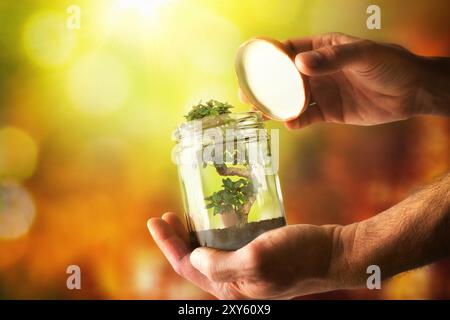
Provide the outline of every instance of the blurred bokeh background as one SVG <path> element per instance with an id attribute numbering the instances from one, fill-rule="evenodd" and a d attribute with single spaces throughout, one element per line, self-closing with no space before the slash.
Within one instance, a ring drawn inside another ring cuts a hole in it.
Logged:
<path id="1" fill-rule="evenodd" d="M 212 298 L 175 274 L 156 247 L 146 230 L 146 219 L 170 210 L 183 215 L 176 168 L 171 161 L 171 134 L 191 105 L 202 99 L 213 98 L 230 102 L 241 112 L 249 108 L 238 102 L 234 63 L 234 54 L 239 44 L 252 36 L 263 35 L 281 39 L 334 31 L 400 44 L 421 55 L 450 55 L 450 6 L 448 0 L 409 1 L 305 0 L 280 1 L 274 0 L 214 1 L 163 0 L 25 1 L 2 0 L 0 4 L 0 298 L 52 298 L 155 299 Z M 289 223 L 346 224 L 372 216 L 401 200 L 411 191 L 447 170 L 450 164 L 450 122 L 446 119 L 423 117 L 402 122 L 373 127 L 316 125 L 297 132 L 288 132 L 278 123 L 268 123 L 269 127 L 280 128 L 281 161 L 280 178 Z M 399 276 L 384 284 L 381 291 L 357 290 L 316 295 L 308 298 L 334 298 L 419 299 L 450 298 L 450 262 L 442 262 Z M 72 264 L 80 265 L 82 272 L 82 291 L 66 289 L 66 267 Z M 382 30 L 366 29 L 366 7 L 377 3 L 382 9 Z M 81 8 L 80 29 L 67 28 L 71 4 Z"/>

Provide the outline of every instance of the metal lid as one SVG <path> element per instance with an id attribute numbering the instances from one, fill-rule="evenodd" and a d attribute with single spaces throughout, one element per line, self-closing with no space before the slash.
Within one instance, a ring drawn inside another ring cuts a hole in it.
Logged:
<path id="1" fill-rule="evenodd" d="M 298 70 L 295 64 L 282 43 L 275 40 L 264 38 L 255 38 L 246 42 L 239 47 L 236 57 L 236 71 L 240 87 L 248 100 L 266 116 L 274 120 L 285 121 L 291 120 L 296 118 L 303 112 L 307 105 L 308 101 L 308 97 L 306 87 L 307 83 L 302 74 Z"/>

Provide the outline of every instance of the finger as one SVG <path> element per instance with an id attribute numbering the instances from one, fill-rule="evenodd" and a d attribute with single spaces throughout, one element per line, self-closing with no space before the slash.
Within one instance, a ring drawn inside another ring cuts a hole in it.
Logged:
<path id="1" fill-rule="evenodd" d="M 156 243 L 176 272 L 202 289 L 211 293 L 214 294 L 213 289 L 211 284 L 205 276 L 192 266 L 189 257 L 190 251 L 185 242 L 179 238 L 167 222 L 159 218 L 153 218 L 147 221 L 147 225 L 150 232 Z"/>
<path id="2" fill-rule="evenodd" d="M 177 272 L 179 265 L 184 258 L 189 255 L 190 251 L 185 242 L 180 239 L 167 222 L 162 219 L 158 218 L 153 218 L 147 221 L 148 228 L 152 236 L 156 243 L 168 260 Z"/>
<path id="3" fill-rule="evenodd" d="M 306 38 L 290 39 L 289 39 L 283 42 L 285 48 L 289 55 L 289 56 L 294 57 L 299 53 L 301 52 L 313 50 L 313 45 L 312 38 L 310 37 L 304 37 Z"/>
<path id="4" fill-rule="evenodd" d="M 187 244 L 189 243 L 189 236 L 187 231 L 185 227 L 180 219 L 175 213 L 171 212 L 168 212 L 163 214 L 162 219 L 168 223 L 173 229 L 176 234 Z"/>
<path id="5" fill-rule="evenodd" d="M 245 263 L 246 259 L 241 255 L 242 250 L 232 251 L 234 252 L 218 250 L 211 248 L 202 247 L 194 250 L 191 254 L 190 258 L 192 265 L 209 279 L 214 282 L 228 282 L 235 281 L 241 274 L 244 269 L 245 271 Z"/>
<path id="6" fill-rule="evenodd" d="M 314 105 L 316 106 L 311 106 L 306 109 L 305 112 L 295 119 L 287 122 L 285 122 L 285 126 L 289 129 L 292 130 L 300 129 L 315 123 L 324 121 L 324 117 L 318 105 Z"/>
<path id="7" fill-rule="evenodd" d="M 359 38 L 353 37 L 345 34 L 339 33 L 326 33 L 321 35 L 305 37 L 293 39 L 289 39 L 284 42 L 286 49 L 290 54 L 294 56 L 299 53 L 316 49 L 326 46 L 336 45 L 350 43 L 359 40 Z"/>
<path id="8" fill-rule="evenodd" d="M 370 41 L 364 40 L 349 43 L 322 47 L 318 49 L 300 53 L 295 57 L 295 63 L 300 72 L 310 76 L 315 76 L 331 74 L 346 68 L 349 67 L 354 67 L 361 71 L 370 69 L 376 62 L 372 57 L 374 47 Z"/>

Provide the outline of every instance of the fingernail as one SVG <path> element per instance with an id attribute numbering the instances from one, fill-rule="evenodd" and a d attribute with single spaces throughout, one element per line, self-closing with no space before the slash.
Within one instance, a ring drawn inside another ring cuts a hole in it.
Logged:
<path id="1" fill-rule="evenodd" d="M 201 256 L 201 252 L 200 248 L 197 248 L 192 251 L 190 255 L 190 261 L 193 266 L 197 269 L 201 266 L 201 262 L 202 260 Z"/>
<path id="2" fill-rule="evenodd" d="M 148 219 L 147 222 L 147 227 L 151 233 L 151 219 Z"/>
<path id="3" fill-rule="evenodd" d="M 152 225 L 152 220 L 155 218 L 151 218 L 147 220 L 147 227 L 152 237 L 155 235 L 152 233 L 154 233 Z"/>
<path id="4" fill-rule="evenodd" d="M 319 53 L 315 51 L 307 51 L 309 52 L 304 52 L 297 55 L 295 61 L 296 64 L 299 69 L 303 66 L 304 66 L 312 68 L 318 67 L 321 63 L 323 59 L 323 58 L 320 53 Z"/>

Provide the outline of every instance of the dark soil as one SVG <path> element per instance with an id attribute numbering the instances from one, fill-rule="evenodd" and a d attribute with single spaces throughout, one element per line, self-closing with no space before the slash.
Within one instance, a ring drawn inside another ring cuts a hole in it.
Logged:
<path id="1" fill-rule="evenodd" d="M 278 228 L 286 225 L 286 221 L 284 217 L 248 223 L 240 226 L 236 226 L 220 229 L 211 229 L 194 232 L 190 232 L 190 239 L 191 243 L 194 248 L 199 246 L 215 248 L 225 250 L 236 250 L 244 246 L 263 233 L 272 229 Z"/>

